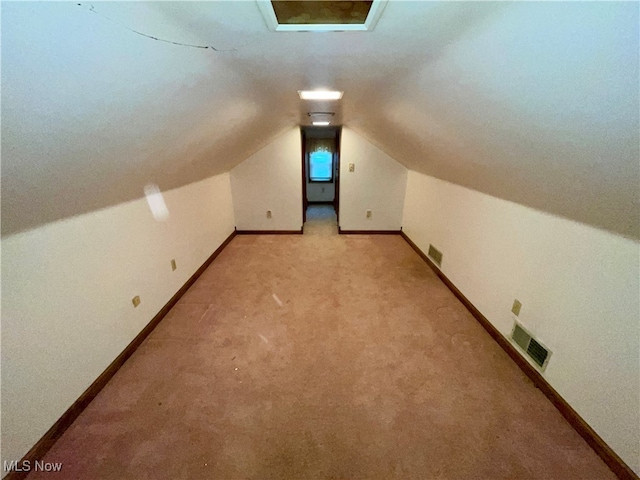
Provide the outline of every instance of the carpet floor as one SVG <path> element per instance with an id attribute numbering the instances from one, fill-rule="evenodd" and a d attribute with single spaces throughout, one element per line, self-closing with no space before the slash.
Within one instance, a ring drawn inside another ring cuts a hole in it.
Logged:
<path id="1" fill-rule="evenodd" d="M 46 455 L 44 461 L 64 463 L 61 473 L 32 473 L 28 479 L 358 479 L 615 479 L 614 475 L 400 236 L 338 235 L 332 211 L 311 211 L 303 235 L 242 235 L 232 241 Z"/>

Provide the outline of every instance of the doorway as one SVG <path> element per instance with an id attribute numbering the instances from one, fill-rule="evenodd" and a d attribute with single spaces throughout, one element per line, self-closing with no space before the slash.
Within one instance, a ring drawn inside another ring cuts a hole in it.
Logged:
<path id="1" fill-rule="evenodd" d="M 302 149 L 302 194 L 303 223 L 307 224 L 307 215 L 311 208 L 313 221 L 322 218 L 326 221 L 329 209 L 335 216 L 335 225 L 337 229 L 339 214 L 340 150 L 340 141 L 341 127 L 301 127 Z"/>

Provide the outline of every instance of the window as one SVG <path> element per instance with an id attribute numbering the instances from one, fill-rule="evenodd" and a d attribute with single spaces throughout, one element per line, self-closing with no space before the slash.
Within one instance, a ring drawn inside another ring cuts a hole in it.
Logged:
<path id="1" fill-rule="evenodd" d="M 329 183 L 334 181 L 334 162 L 337 162 L 337 128 L 302 127 L 305 134 L 305 143 L 304 143 L 306 162 L 306 169 L 307 181 L 310 183 L 320 182 Z"/>
<path id="2" fill-rule="evenodd" d="M 311 153 L 309 159 L 309 178 L 311 182 L 331 182 L 333 179 L 333 155 L 331 151 L 325 150 L 318 150 Z"/>

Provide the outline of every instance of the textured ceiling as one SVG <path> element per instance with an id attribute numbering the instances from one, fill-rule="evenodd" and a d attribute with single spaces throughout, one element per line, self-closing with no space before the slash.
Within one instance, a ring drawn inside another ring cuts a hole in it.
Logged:
<path id="1" fill-rule="evenodd" d="M 140 197 L 146 184 L 157 183 L 163 191 L 228 170 L 287 129 L 310 121 L 306 111 L 336 110 L 336 119 L 358 132 L 409 168 L 528 206 L 636 238 L 640 238 L 639 191 L 638 7 L 635 3 L 583 2 L 388 2 L 374 32 L 271 32 L 254 2 L 116 2 L 88 4 L 15 2 L 2 4 L 2 235 Z M 345 91 L 341 103 L 303 105 L 296 90 L 323 87 Z M 215 48 L 196 48 L 160 42 L 139 33 L 180 43 Z"/>

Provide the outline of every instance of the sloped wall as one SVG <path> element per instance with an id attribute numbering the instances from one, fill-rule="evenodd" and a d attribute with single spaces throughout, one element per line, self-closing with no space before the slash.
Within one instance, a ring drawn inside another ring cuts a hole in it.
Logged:
<path id="1" fill-rule="evenodd" d="M 219 28 L 209 28 L 215 38 L 200 38 L 191 27 L 180 27 L 178 20 L 200 2 L 104 2 L 98 3 L 56 2 L 2 2 L 2 236 L 31 229 L 43 224 L 138 199 L 144 186 L 152 181 L 166 191 L 224 173 L 296 123 L 290 116 L 272 114 L 280 104 L 280 96 L 243 68 L 231 52 L 181 46 L 158 41 L 133 33 L 130 29 L 171 41 L 200 45 L 219 45 L 224 35 L 218 33 Z M 207 2 L 200 5 L 206 13 L 223 17 L 227 2 Z"/>
<path id="2" fill-rule="evenodd" d="M 514 322 L 510 309 L 515 298 L 523 304 L 519 319 L 553 352 L 544 376 L 549 382 L 636 473 L 640 473 L 640 337 L 640 246 L 638 242 L 581 224 L 544 213 L 418 173 L 409 171 L 402 230 L 426 253 L 430 243 L 443 252 L 442 271 L 503 335 L 508 336 Z"/>
<path id="3" fill-rule="evenodd" d="M 410 169 L 526 206 L 622 234 L 631 238 L 640 239 L 640 173 L 638 155 L 640 142 L 639 75 L 640 24 L 638 2 L 390 2 L 375 33 L 385 30 L 390 39 L 407 34 L 384 23 L 391 15 L 404 20 L 407 29 L 419 24 L 423 32 L 405 40 L 407 46 L 397 49 L 412 52 L 413 56 L 388 61 L 400 72 L 374 94 L 364 88 L 344 97 L 348 103 L 354 94 L 358 100 L 347 109 L 355 114 L 346 123 Z"/>
<path id="4" fill-rule="evenodd" d="M 385 153 L 349 128 L 342 129 L 340 167 L 340 227 L 344 230 L 399 230 L 402 223 L 402 215 L 406 184 L 407 169 Z M 354 163 L 354 172 L 349 171 L 349 163 Z M 367 219 L 366 210 L 372 210 L 372 216 Z"/>
<path id="5" fill-rule="evenodd" d="M 1 461 L 19 460 L 121 352 L 186 281 L 234 230 L 229 174 L 220 175 L 163 193 L 170 217 L 164 222 L 155 221 L 144 198 L 47 225 L 2 239 L 2 455 Z M 130 300 L 136 295 L 141 296 L 141 304 L 134 309 Z M 176 259 L 178 270 L 171 271 L 170 259 Z"/>

